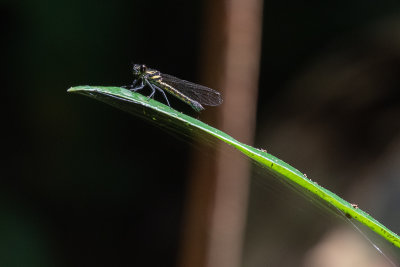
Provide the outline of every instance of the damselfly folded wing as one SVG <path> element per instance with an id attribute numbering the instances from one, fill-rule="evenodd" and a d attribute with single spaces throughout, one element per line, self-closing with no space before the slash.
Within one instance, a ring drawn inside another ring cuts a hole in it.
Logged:
<path id="1" fill-rule="evenodd" d="M 167 74 L 161 74 L 162 82 L 168 84 L 185 95 L 201 104 L 211 106 L 216 106 L 222 104 L 222 98 L 220 93 L 212 89 L 205 86 L 200 85 L 184 80 L 178 78 Z"/>

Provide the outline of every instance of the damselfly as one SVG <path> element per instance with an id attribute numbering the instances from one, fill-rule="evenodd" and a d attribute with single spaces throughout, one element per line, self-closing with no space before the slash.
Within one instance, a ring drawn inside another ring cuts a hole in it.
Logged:
<path id="1" fill-rule="evenodd" d="M 165 91 L 184 102 L 190 105 L 195 110 L 198 112 L 205 108 L 201 105 L 216 106 L 222 104 L 222 99 L 220 93 L 210 88 L 183 80 L 167 74 L 163 74 L 156 70 L 149 68 L 144 65 L 134 64 L 133 71 L 134 80 L 131 86 L 127 87 L 131 90 L 135 92 L 142 89 L 146 86 L 150 87 L 151 91 L 149 98 L 154 96 L 155 92 L 158 91 L 162 93 L 168 105 L 170 106 L 168 99 L 165 93 Z"/>

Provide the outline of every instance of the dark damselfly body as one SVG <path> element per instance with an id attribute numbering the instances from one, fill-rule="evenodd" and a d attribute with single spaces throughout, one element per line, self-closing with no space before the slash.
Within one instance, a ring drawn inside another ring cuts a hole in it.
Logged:
<path id="1" fill-rule="evenodd" d="M 170 75 L 161 73 L 144 65 L 134 64 L 133 71 L 134 80 L 131 86 L 127 87 L 131 90 L 135 92 L 142 89 L 147 85 L 152 90 L 149 98 L 154 96 L 155 92 L 158 91 L 162 93 L 168 105 L 170 106 L 168 99 L 165 93 L 165 91 L 170 94 L 191 106 L 195 110 L 198 112 L 204 109 L 203 105 L 212 106 L 216 106 L 222 104 L 222 99 L 220 93 L 210 88 L 187 81 L 175 77 Z"/>

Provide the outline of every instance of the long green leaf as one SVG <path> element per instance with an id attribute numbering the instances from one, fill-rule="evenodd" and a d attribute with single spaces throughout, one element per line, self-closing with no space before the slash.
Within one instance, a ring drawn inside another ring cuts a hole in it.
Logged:
<path id="1" fill-rule="evenodd" d="M 138 93 L 135 93 L 123 88 L 117 87 L 83 86 L 69 88 L 68 92 L 81 94 L 89 96 L 140 116 L 165 122 L 165 127 L 173 128 L 172 125 L 182 125 L 190 131 L 197 130 L 212 136 L 234 147 L 255 161 L 284 179 L 301 187 L 323 201 L 335 207 L 348 217 L 352 217 L 386 239 L 391 243 L 400 248 L 400 237 L 365 212 L 309 179 L 301 172 L 283 161 L 266 152 L 242 143 L 236 140 L 227 134 L 208 125 L 196 119 L 181 113 L 157 101 L 148 98 Z"/>

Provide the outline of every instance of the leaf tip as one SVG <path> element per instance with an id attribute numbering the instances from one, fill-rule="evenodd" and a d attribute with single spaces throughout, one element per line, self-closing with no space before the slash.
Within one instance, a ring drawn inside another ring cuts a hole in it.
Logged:
<path id="1" fill-rule="evenodd" d="M 89 91 L 93 88 L 90 86 L 75 86 L 70 88 L 66 91 L 69 93 L 73 93 L 83 91 Z"/>
<path id="2" fill-rule="evenodd" d="M 68 93 L 72 93 L 78 91 L 79 91 L 79 87 L 72 87 L 67 90 Z"/>

